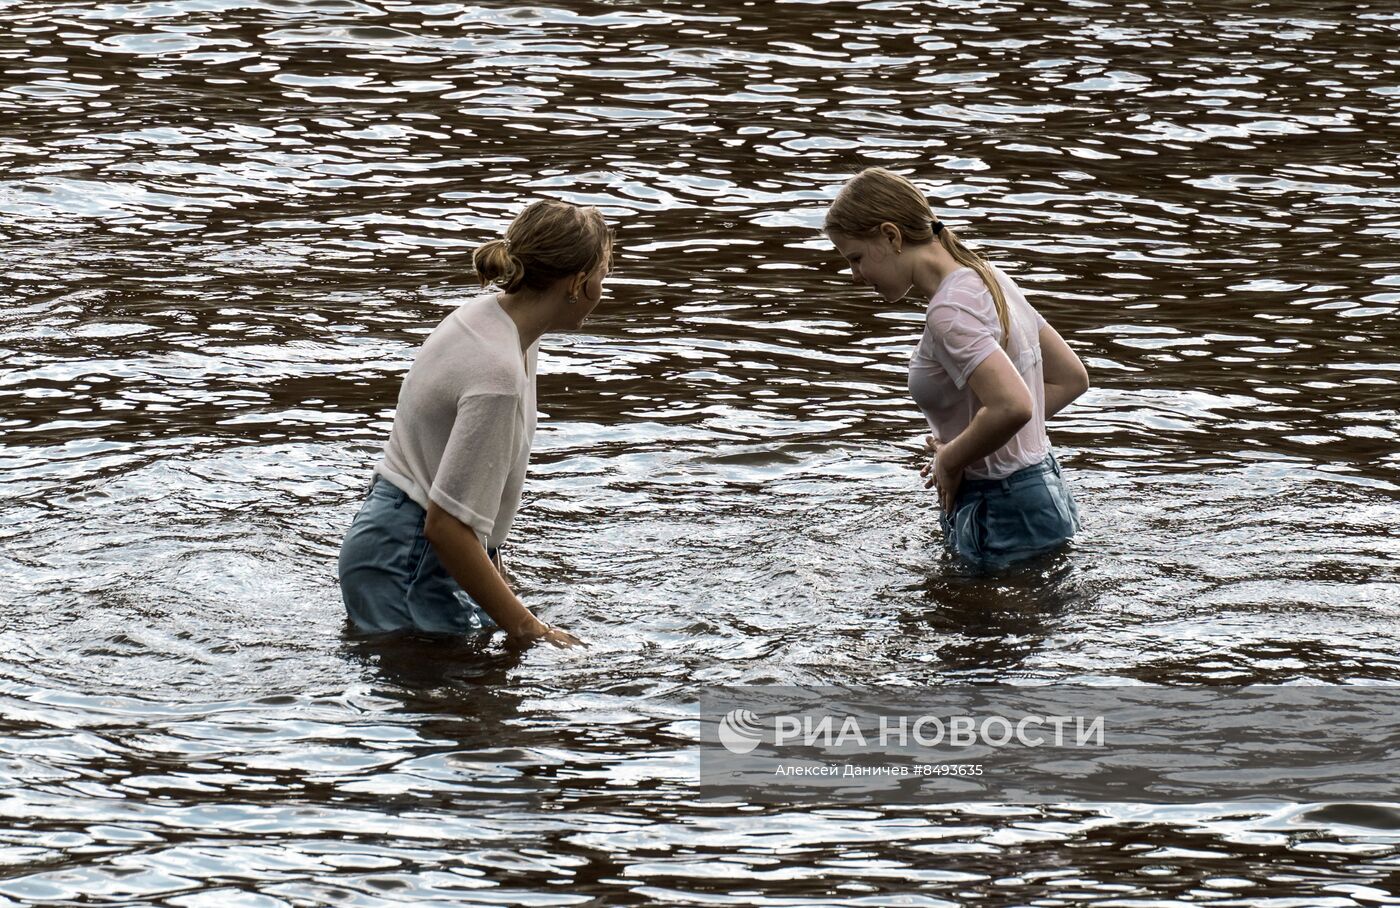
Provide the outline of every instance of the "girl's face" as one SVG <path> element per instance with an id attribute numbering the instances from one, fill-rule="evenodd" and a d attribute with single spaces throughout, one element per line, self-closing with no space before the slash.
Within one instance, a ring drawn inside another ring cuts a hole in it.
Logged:
<path id="1" fill-rule="evenodd" d="M 867 238 L 852 238 L 833 231 L 829 236 L 837 249 L 849 263 L 854 281 L 871 287 L 889 303 L 903 298 L 912 288 L 912 279 L 904 257 L 896 253 L 895 241 L 883 234 Z"/>

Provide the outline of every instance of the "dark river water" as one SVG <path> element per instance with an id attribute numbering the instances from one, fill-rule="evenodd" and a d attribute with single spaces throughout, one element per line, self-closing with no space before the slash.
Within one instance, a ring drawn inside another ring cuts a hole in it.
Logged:
<path id="1" fill-rule="evenodd" d="M 213 906 L 453 904 L 1336 906 L 1400 904 L 1400 804 L 1085 805 L 716 804 L 698 797 L 696 690 L 740 683 L 918 686 L 962 682 L 1107 684 L 1394 683 L 1400 679 L 1400 244 L 1400 10 L 1380 3 L 949 0 L 945 2 L 571 2 L 556 6 L 341 0 L 0 1 L 0 477 L 0 903 Z M 597 205 L 618 229 L 620 255 L 607 299 L 583 332 L 543 341 L 538 438 L 508 560 L 527 603 L 593 643 L 585 650 L 355 640 L 346 633 L 333 565 L 390 424 L 399 382 L 424 334 L 473 288 L 468 254 L 538 196 Z M 839 183 L 872 163 L 913 172 L 947 222 L 1014 277 L 1089 366 L 1094 388 L 1049 426 L 1086 525 L 1071 552 L 1003 577 L 970 577 L 945 563 L 917 449 L 925 427 L 904 386 L 923 302 L 884 303 L 852 281 L 816 228 Z"/>

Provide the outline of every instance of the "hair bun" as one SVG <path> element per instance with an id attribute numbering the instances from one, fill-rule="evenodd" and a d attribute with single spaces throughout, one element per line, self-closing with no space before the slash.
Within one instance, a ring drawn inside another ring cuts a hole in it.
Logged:
<path id="1" fill-rule="evenodd" d="M 490 284 L 497 284 L 509 293 L 518 289 L 525 270 L 520 258 L 511 250 L 509 240 L 501 237 L 484 243 L 473 252 L 472 264 L 477 273 L 480 284 L 484 287 Z"/>
<path id="2" fill-rule="evenodd" d="M 515 219 L 507 230 L 508 236 L 486 241 L 473 252 L 472 263 L 483 287 L 493 282 L 510 294 L 526 287 L 540 291 L 563 279 L 590 272 L 604 260 L 611 245 L 611 234 L 599 211 L 592 207 L 583 207 L 559 200 L 542 200 L 530 204 Z"/>

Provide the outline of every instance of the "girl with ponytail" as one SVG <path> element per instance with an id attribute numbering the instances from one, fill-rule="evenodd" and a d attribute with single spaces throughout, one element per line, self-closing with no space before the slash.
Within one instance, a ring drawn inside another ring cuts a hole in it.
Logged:
<path id="1" fill-rule="evenodd" d="M 544 200 L 527 207 L 500 238 L 479 246 L 471 259 L 483 287 L 495 283 L 501 292 L 485 292 L 469 300 L 443 319 L 423 344 L 401 386 L 392 432 L 375 470 L 371 488 L 342 545 L 338 564 L 342 595 L 350 622 L 363 633 L 421 632 L 443 634 L 466 634 L 503 629 L 511 641 L 525 643 L 543 639 L 562 647 L 582 643 L 575 635 L 538 620 L 507 583 L 499 553 L 518 508 L 536 422 L 535 378 L 539 338 L 547 332 L 579 328 L 600 301 L 611 258 L 612 236 L 597 209 Z"/>
<path id="2" fill-rule="evenodd" d="M 871 286 L 888 302 L 898 301 L 914 289 L 927 303 L 924 333 L 910 360 L 909 389 L 932 429 L 925 443 L 933 458 L 923 471 L 927 487 L 937 488 L 945 544 L 956 556 L 977 567 L 996 568 L 1058 548 L 1079 529 L 1078 511 L 1049 445 L 1044 422 L 1088 390 L 1088 374 L 1082 362 L 1004 273 L 963 244 L 953 232 L 933 215 L 926 197 L 908 180 L 882 168 L 869 168 L 845 183 L 826 215 L 824 230 L 851 267 L 854 280 Z"/>

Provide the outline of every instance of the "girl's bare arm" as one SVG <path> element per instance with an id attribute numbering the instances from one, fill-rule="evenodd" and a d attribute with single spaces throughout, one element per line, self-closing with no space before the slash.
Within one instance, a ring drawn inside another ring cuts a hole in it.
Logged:
<path id="1" fill-rule="evenodd" d="M 1047 323 L 1039 331 L 1039 341 L 1042 353 L 1042 362 L 1046 419 L 1050 418 L 1087 391 L 1089 387 L 1088 373 L 1083 363 L 1055 329 Z"/>

